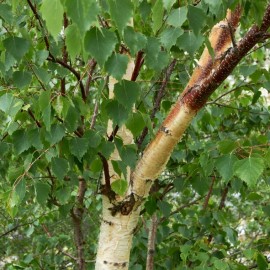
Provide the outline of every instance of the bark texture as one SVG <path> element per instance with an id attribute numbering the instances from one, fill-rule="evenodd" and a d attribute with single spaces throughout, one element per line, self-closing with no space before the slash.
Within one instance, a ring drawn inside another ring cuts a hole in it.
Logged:
<path id="1" fill-rule="evenodd" d="M 234 33 L 238 25 L 241 15 L 241 8 L 237 7 L 234 11 L 228 11 L 226 19 L 214 26 L 210 34 L 209 40 L 215 53 L 214 60 L 206 48 L 204 51 L 198 65 L 190 79 L 188 84 L 183 92 L 164 121 L 154 139 L 146 148 L 135 169 L 131 174 L 129 189 L 125 197 L 117 197 L 111 201 L 105 196 L 103 196 L 103 214 L 96 265 L 96 269 L 100 270 L 115 269 L 128 269 L 129 263 L 129 255 L 133 236 L 138 220 L 139 212 L 144 200 L 148 195 L 153 182 L 164 169 L 171 154 L 175 146 L 179 141 L 192 120 L 196 114 L 204 105 L 209 97 L 228 76 L 243 57 L 259 42 L 265 39 L 267 30 L 270 24 L 270 3 L 267 7 L 261 26 L 254 25 L 237 45 L 234 39 Z M 124 127 L 118 135 L 126 137 L 130 137 Z M 118 158 L 115 152 L 112 157 L 113 159 Z M 125 78 L 131 78 L 130 74 L 127 73 Z M 110 166 L 110 175 L 112 170 Z"/>

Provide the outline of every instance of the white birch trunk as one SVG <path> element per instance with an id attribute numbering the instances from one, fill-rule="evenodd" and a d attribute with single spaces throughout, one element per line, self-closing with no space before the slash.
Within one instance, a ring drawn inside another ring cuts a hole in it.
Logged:
<path id="1" fill-rule="evenodd" d="M 179 141 L 192 120 L 198 111 L 197 107 L 190 106 L 195 91 L 190 91 L 196 87 L 202 85 L 206 77 L 210 76 L 211 74 L 219 64 L 223 55 L 231 44 L 231 30 L 235 31 L 239 21 L 241 12 L 239 8 L 233 15 L 229 10 L 227 15 L 227 19 L 214 26 L 209 39 L 217 57 L 214 61 L 206 48 L 200 60 L 200 66 L 196 68 L 185 90 L 163 123 L 160 129 L 155 137 L 145 150 L 134 171 L 131 175 L 129 190 L 125 198 L 117 198 L 112 204 L 106 196 L 103 196 L 103 217 L 102 217 L 98 251 L 96 261 L 96 270 L 105 270 L 128 269 L 130 252 L 135 227 L 136 228 L 141 207 L 145 198 L 148 196 L 152 183 L 164 169 L 171 154 L 175 146 Z M 111 210 L 115 209 L 115 205 L 121 205 L 121 203 L 131 201 L 131 207 L 129 211 L 122 211 L 123 207 L 113 214 Z M 124 126 L 118 135 L 125 137 L 128 133 Z M 119 157 L 116 151 L 112 156 L 113 159 L 118 159 Z M 130 78 L 131 74 L 127 72 L 125 78 Z M 125 140 L 130 141 L 128 138 L 122 138 L 125 144 Z"/>

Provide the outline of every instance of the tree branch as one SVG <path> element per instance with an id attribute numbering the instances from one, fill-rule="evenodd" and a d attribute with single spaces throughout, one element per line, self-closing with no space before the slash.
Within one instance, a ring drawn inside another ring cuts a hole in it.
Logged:
<path id="1" fill-rule="evenodd" d="M 40 122 L 36 119 L 31 109 L 26 110 L 28 111 L 28 113 L 35 122 L 38 127 L 41 128 L 42 126 Z"/>
<path id="2" fill-rule="evenodd" d="M 158 110 L 159 112 L 161 102 L 163 97 L 164 97 L 166 88 L 168 83 L 170 79 L 170 77 L 174 69 L 177 62 L 176 58 L 175 60 L 174 58 L 173 60 L 169 65 L 165 71 L 165 74 L 159 90 L 155 100 L 154 102 L 154 106 L 152 110 L 150 115 L 150 119 L 153 120 L 157 112 Z M 148 133 L 148 127 L 145 127 L 142 132 L 142 133 L 138 139 L 137 140 L 137 145 L 140 147 Z"/>
<path id="3" fill-rule="evenodd" d="M 74 228 L 74 235 L 75 243 L 77 250 L 77 261 L 78 269 L 81 270 L 86 270 L 86 267 L 84 255 L 84 247 L 85 243 L 84 238 L 82 224 L 83 220 L 84 208 L 84 198 L 87 187 L 85 179 L 81 178 L 79 180 L 78 194 L 77 192 L 76 205 L 71 209 L 71 216 Z"/>
<path id="4" fill-rule="evenodd" d="M 156 237 L 158 222 L 157 215 L 158 214 L 154 213 L 151 218 L 151 222 L 148 235 L 147 255 L 146 270 L 153 270 L 154 268 L 154 263 L 155 245 Z"/>
<path id="5" fill-rule="evenodd" d="M 213 192 L 213 188 L 215 181 L 216 177 L 215 179 L 215 176 L 212 176 L 212 179 L 210 187 L 207 195 L 205 199 L 204 206 L 203 204 L 203 208 L 205 211 L 208 206 L 210 198 Z"/>
<path id="6" fill-rule="evenodd" d="M 93 77 L 93 73 L 95 69 L 97 62 L 93 59 L 91 59 L 88 64 L 88 76 L 85 87 L 85 93 L 86 97 L 88 97 L 90 88 L 90 85 L 92 81 Z"/>

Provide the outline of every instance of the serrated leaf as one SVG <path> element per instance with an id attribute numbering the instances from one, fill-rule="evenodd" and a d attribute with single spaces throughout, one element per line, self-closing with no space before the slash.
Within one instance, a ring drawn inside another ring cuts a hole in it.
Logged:
<path id="1" fill-rule="evenodd" d="M 203 28 L 206 20 L 206 15 L 203 11 L 202 9 L 189 5 L 188 8 L 187 16 L 190 26 L 194 32 L 195 35 L 197 36 L 202 28 Z"/>
<path id="2" fill-rule="evenodd" d="M 67 9 L 67 14 L 77 26 L 77 28 L 80 32 L 82 37 L 84 36 L 85 32 L 89 30 L 90 26 L 94 24 L 97 20 L 97 15 L 99 14 L 100 8 L 98 4 L 98 1 L 92 0 L 66 0 L 65 5 Z"/>
<path id="3" fill-rule="evenodd" d="M 134 28 L 130 27 L 127 27 L 124 32 L 124 40 L 126 44 L 130 50 L 132 56 L 133 54 L 133 56 L 139 51 L 146 47 L 147 40 L 146 36 L 141 33 L 137 32 L 134 31 Z"/>
<path id="4" fill-rule="evenodd" d="M 30 130 L 28 133 L 28 137 L 29 141 L 33 147 L 34 147 L 39 150 L 43 148 L 43 145 L 40 138 L 40 129 L 38 128 L 37 128 Z"/>
<path id="5" fill-rule="evenodd" d="M 39 182 L 35 184 L 35 187 L 36 199 L 39 204 L 43 206 L 45 205 L 48 198 L 51 187 L 46 183 L 43 183 Z"/>
<path id="6" fill-rule="evenodd" d="M 93 130 L 87 130 L 84 135 L 83 137 L 87 139 L 88 143 L 88 145 L 92 148 L 97 148 L 99 145 L 101 141 L 101 137 L 98 133 Z"/>
<path id="7" fill-rule="evenodd" d="M 178 8 L 171 11 L 169 15 L 167 20 L 167 24 L 168 24 L 175 27 L 181 27 L 186 20 L 187 18 L 187 7 L 180 7 L 182 8 Z"/>
<path id="8" fill-rule="evenodd" d="M 150 68 L 151 68 L 157 72 L 161 71 L 164 67 L 168 64 L 169 60 L 168 54 L 164 51 L 161 51 L 161 45 L 158 39 L 153 37 L 149 37 L 148 39 L 146 48 L 145 53 L 146 53 L 145 60 L 145 64 Z"/>
<path id="9" fill-rule="evenodd" d="M 38 67 L 33 67 L 33 70 L 38 79 L 44 84 L 48 84 L 51 78 L 51 74 L 45 69 L 40 67 L 36 68 Z"/>
<path id="10" fill-rule="evenodd" d="M 3 44 L 6 49 L 6 51 L 10 53 L 17 61 L 20 61 L 24 55 L 28 52 L 30 45 L 29 41 L 23 38 L 17 37 L 9 37 L 3 41 Z"/>
<path id="11" fill-rule="evenodd" d="M 13 73 L 13 77 L 14 85 L 19 88 L 23 88 L 29 85 L 31 82 L 32 77 L 31 73 L 24 71 L 16 71 Z"/>
<path id="12" fill-rule="evenodd" d="M 167 50 L 170 50 L 173 45 L 175 45 L 177 40 L 184 32 L 182 29 L 178 28 L 171 27 L 166 29 L 160 34 L 160 40 L 161 42 Z"/>
<path id="13" fill-rule="evenodd" d="M 186 32 L 178 38 L 177 42 L 177 46 L 187 52 L 191 55 L 193 55 L 200 47 L 203 44 L 204 38 L 202 35 L 195 36 L 193 32 Z"/>
<path id="14" fill-rule="evenodd" d="M 62 29 L 63 25 L 63 19 L 64 9 L 60 0 L 43 0 L 40 10 L 42 14 L 42 16 L 46 22 L 46 25 L 48 30 L 55 40 L 57 41 L 58 34 L 59 34 Z"/>
<path id="15" fill-rule="evenodd" d="M 141 134 L 141 133 L 143 129 L 146 125 L 144 119 L 140 113 L 133 113 L 129 118 L 126 124 L 126 126 L 132 133 L 134 137 L 136 137 Z"/>
<path id="16" fill-rule="evenodd" d="M 51 113 L 50 96 L 51 95 L 50 91 L 45 91 L 43 92 L 42 92 L 39 98 L 39 105 L 42 117 L 43 120 L 47 131 L 50 131 L 51 127 Z"/>
<path id="17" fill-rule="evenodd" d="M 125 123 L 128 118 L 129 113 L 127 109 L 116 100 L 111 100 L 106 106 L 106 110 L 108 114 L 109 118 L 113 120 L 114 125 L 116 125 L 116 124 L 120 126 Z"/>
<path id="18" fill-rule="evenodd" d="M 40 66 L 45 62 L 49 55 L 49 52 L 46 50 L 40 50 L 36 52 L 36 64 Z"/>
<path id="19" fill-rule="evenodd" d="M 240 178 L 242 180 L 248 184 L 248 186 L 255 186 L 259 177 L 262 173 L 264 169 L 264 162 L 262 158 L 254 157 L 249 157 L 244 159 L 236 161 L 234 167 L 234 174 Z"/>
<path id="20" fill-rule="evenodd" d="M 47 132 L 45 136 L 46 141 L 47 141 L 52 145 L 56 144 L 56 143 L 60 142 L 65 135 L 65 129 L 63 125 L 57 124 L 55 124 L 51 126 L 51 128 L 50 132 Z"/>
<path id="21" fill-rule="evenodd" d="M 105 65 L 105 68 L 107 72 L 117 80 L 121 80 L 126 71 L 129 59 L 127 55 L 117 54 L 113 54 L 107 61 Z"/>
<path id="22" fill-rule="evenodd" d="M 110 13 L 112 19 L 115 23 L 120 35 L 122 34 L 124 28 L 126 27 L 130 20 L 132 16 L 133 12 L 133 2 L 129 0 L 121 1 L 123 0 L 109 0 L 108 3 L 109 3 Z"/>
<path id="23" fill-rule="evenodd" d="M 22 130 L 18 130 L 14 132 L 12 136 L 13 140 L 13 144 L 16 155 L 17 153 L 18 155 L 27 150 L 31 147 L 31 144 L 29 139 L 28 134 L 26 131 Z"/>
<path id="24" fill-rule="evenodd" d="M 223 155 L 217 159 L 215 165 L 222 178 L 225 182 L 228 182 L 233 176 L 233 167 L 235 163 L 238 159 L 233 155 Z"/>
<path id="25" fill-rule="evenodd" d="M 164 216 L 164 217 L 168 217 L 170 214 L 171 213 L 172 205 L 165 201 L 158 201 L 157 205 L 158 205 L 159 208 Z"/>
<path id="26" fill-rule="evenodd" d="M 140 88 L 138 84 L 135 82 L 126 80 L 122 80 L 122 81 L 115 84 L 114 91 L 115 97 L 118 102 L 124 106 L 125 106 L 126 109 L 131 110 L 132 108 L 132 106 L 136 101 L 138 97 L 140 92 Z"/>
<path id="27" fill-rule="evenodd" d="M 87 151 L 88 147 L 88 140 L 85 138 L 73 138 L 73 139 L 69 141 L 69 147 L 71 154 L 72 154 L 80 161 Z"/>
<path id="28" fill-rule="evenodd" d="M 89 31 L 87 32 L 85 38 L 84 42 L 85 50 L 91 54 L 96 60 L 100 66 L 103 66 L 106 61 L 110 55 L 111 55 L 116 45 L 117 41 L 115 34 L 106 29 L 102 29 L 102 31 L 95 27 L 94 27 Z"/>
<path id="29" fill-rule="evenodd" d="M 60 180 L 63 180 L 64 177 L 67 173 L 69 168 L 68 163 L 68 161 L 62 158 L 57 158 L 57 157 L 52 159 L 52 170 L 53 174 Z"/>
<path id="30" fill-rule="evenodd" d="M 6 93 L 0 97 L 0 110 L 1 110 L 12 117 L 14 117 L 17 113 L 20 109 L 21 110 L 23 103 L 23 101 L 15 97 L 11 94 L 10 93 Z"/>
<path id="31" fill-rule="evenodd" d="M 161 27 L 163 22 L 163 15 L 164 11 L 163 7 L 162 0 L 158 0 L 154 3 L 156 4 L 153 7 L 152 14 L 153 26 L 153 30 L 155 34 Z"/>
<path id="32" fill-rule="evenodd" d="M 20 179 L 15 185 L 12 190 L 11 194 L 10 195 L 9 201 L 9 205 L 12 209 L 14 206 L 18 206 L 20 204 L 24 197 L 26 192 L 26 188 L 25 181 L 24 179 Z"/>
<path id="33" fill-rule="evenodd" d="M 67 50 L 72 62 L 74 62 L 75 58 L 81 53 L 81 37 L 79 33 L 79 29 L 78 29 L 77 25 L 73 24 L 71 25 L 70 25 L 65 29 L 66 41 Z"/>
<path id="34" fill-rule="evenodd" d="M 126 180 L 122 179 L 119 179 L 111 183 L 111 189 L 116 193 L 121 196 L 123 196 L 127 190 L 128 186 L 128 184 Z"/>
<path id="35" fill-rule="evenodd" d="M 80 117 L 78 110 L 74 107 L 73 106 L 69 106 L 66 117 L 64 122 L 66 127 L 69 132 L 73 132 L 78 126 L 79 117 Z"/>
<path id="36" fill-rule="evenodd" d="M 237 148 L 237 142 L 230 140 L 225 140 L 220 142 L 219 141 L 218 147 L 219 151 L 223 154 L 228 154 L 232 152 L 233 150 Z"/>
<path id="37" fill-rule="evenodd" d="M 64 187 L 62 188 L 57 190 L 55 194 L 56 196 L 56 197 L 60 203 L 61 204 L 66 204 L 70 198 L 71 196 L 71 188 L 69 187 Z"/>

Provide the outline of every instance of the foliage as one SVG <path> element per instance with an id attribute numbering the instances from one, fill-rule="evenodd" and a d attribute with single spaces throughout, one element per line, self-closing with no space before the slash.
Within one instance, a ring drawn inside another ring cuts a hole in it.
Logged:
<path id="1" fill-rule="evenodd" d="M 91 270 L 94 264 L 101 207 L 99 188 L 103 167 L 98 152 L 107 159 L 116 147 L 122 159 L 113 164 L 121 179 L 114 183 L 113 190 L 122 196 L 126 189 L 127 166 L 134 167 L 138 158 L 159 127 L 170 108 L 187 83 L 190 75 L 204 47 L 211 26 L 225 17 L 227 8 L 233 8 L 240 2 L 245 7 L 238 38 L 242 36 L 254 22 L 260 22 L 265 6 L 264 1 L 216 1 L 203 0 L 196 5 L 193 1 L 151 0 L 124 1 L 116 0 L 42 0 L 22 1 L 1 1 L 0 8 L 1 33 L 0 40 L 0 129 L 1 223 L 0 240 L 1 246 L 0 253 L 7 269 L 74 269 L 76 255 L 70 214 L 75 205 L 80 178 L 88 183 L 84 201 L 85 209 L 83 227 L 86 244 L 86 259 Z M 269 45 L 265 43 L 247 56 L 228 79 L 213 95 L 208 103 L 197 115 L 183 138 L 174 151 L 164 172 L 158 180 L 158 187 L 147 200 L 134 241 L 131 257 L 131 269 L 144 269 L 147 251 L 147 226 L 152 214 L 157 212 L 159 220 L 156 245 L 155 269 L 247 269 L 255 264 L 261 269 L 268 269 L 268 263 L 265 257 L 269 253 L 270 211 L 269 206 L 270 194 L 269 163 L 270 159 L 269 104 L 264 94 L 270 87 L 269 64 L 266 60 L 269 56 Z M 107 127 L 109 118 L 115 126 L 126 125 L 137 140 L 132 144 L 124 146 L 120 137 L 112 141 L 108 140 Z M 126 50 L 136 59 L 141 50 L 144 54 L 144 62 L 136 81 L 121 80 L 129 61 Z M 161 88 L 166 69 L 173 59 L 177 59 L 177 63 L 168 83 L 159 111 L 152 116 L 156 98 Z M 114 99 L 109 99 L 107 80 L 109 75 L 120 81 L 115 86 Z M 139 138 L 146 126 L 149 131 L 143 142 L 139 144 Z M 129 23 L 132 17 L 134 21 L 134 27 Z M 136 110 L 131 109 L 135 103 Z"/>

